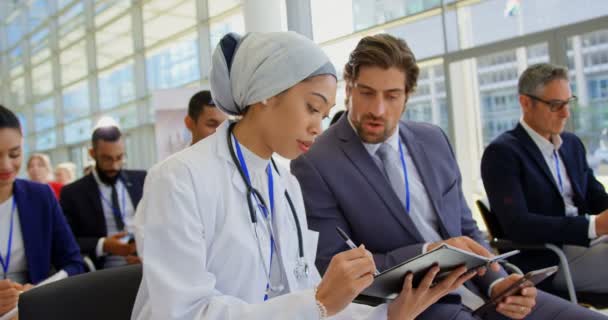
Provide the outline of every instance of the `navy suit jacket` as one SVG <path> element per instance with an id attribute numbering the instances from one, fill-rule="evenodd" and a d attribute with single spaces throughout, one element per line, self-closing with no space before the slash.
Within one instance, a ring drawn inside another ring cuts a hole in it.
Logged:
<path id="1" fill-rule="evenodd" d="M 320 232 L 316 266 L 324 273 L 333 255 L 348 249 L 334 228 L 338 226 L 349 234 L 355 243 L 364 245 L 373 254 L 378 270 L 384 270 L 422 253 L 424 240 L 390 184 L 373 160 L 348 121 L 348 116 L 343 116 L 338 122 L 319 137 L 310 150 L 291 163 L 291 171 L 298 179 L 301 185 L 310 228 Z M 444 239 L 460 236 L 468 236 L 487 247 L 487 243 L 474 220 L 462 194 L 460 172 L 450 145 L 444 133 L 435 125 L 406 121 L 399 124 L 400 137 L 411 154 L 439 221 L 441 235 Z M 506 273 L 489 272 L 483 277 L 474 279 L 477 288 L 485 295 L 490 284 Z"/>
<path id="2" fill-rule="evenodd" d="M 64 269 L 70 276 L 84 272 L 84 265 L 77 245 L 54 194 L 48 185 L 17 179 L 14 183 L 13 193 L 19 215 L 30 283 L 36 284 L 49 277 L 52 270 L 58 271 Z"/>
<path id="3" fill-rule="evenodd" d="M 98 268 L 103 267 L 103 258 L 96 257 L 96 248 L 99 238 L 108 236 L 106 223 L 101 200 L 99 187 L 92 173 L 62 188 L 60 200 L 61 205 L 82 252 L 90 257 Z M 136 208 L 142 196 L 143 188 L 146 172 L 137 170 L 121 170 L 121 178 L 126 187 L 134 208 Z"/>
<path id="4" fill-rule="evenodd" d="M 569 217 L 565 216 L 565 205 L 554 178 L 540 150 L 522 126 L 518 124 L 515 128 L 502 134 L 489 145 L 484 152 L 481 166 L 483 183 L 488 196 L 492 212 L 496 215 L 504 233 L 504 237 L 519 242 L 533 244 L 549 243 L 589 246 L 588 229 L 589 223 L 584 214 L 596 214 L 608 208 L 608 196 L 603 187 L 595 178 L 587 163 L 585 149 L 581 141 L 574 134 L 566 132 L 560 134 L 563 142 L 559 152 L 573 188 L 575 205 L 578 209 L 579 216 Z M 535 251 L 518 255 L 512 260 L 525 270 L 529 270 L 557 264 L 559 259 L 553 254 Z"/>

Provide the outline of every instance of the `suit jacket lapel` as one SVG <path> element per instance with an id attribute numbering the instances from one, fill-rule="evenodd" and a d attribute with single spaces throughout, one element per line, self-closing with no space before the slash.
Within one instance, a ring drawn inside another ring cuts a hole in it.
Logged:
<path id="1" fill-rule="evenodd" d="M 102 226 L 104 234 L 107 234 L 107 227 L 105 219 L 105 216 L 100 196 L 100 190 L 96 181 L 92 173 L 85 177 L 87 191 L 86 193 L 89 198 L 89 202 L 93 205 L 91 217 L 96 220 L 96 225 Z"/>
<path id="2" fill-rule="evenodd" d="M 571 157 L 576 153 L 564 149 L 567 148 L 566 144 L 563 144 L 559 151 L 560 156 L 562 160 L 574 194 L 574 201 L 577 205 L 584 201 L 583 193 L 581 191 L 579 183 L 580 179 L 576 174 L 578 173 L 574 166 L 574 159 Z"/>
<path id="3" fill-rule="evenodd" d="M 545 175 L 550 182 L 553 186 L 556 192 L 560 193 L 559 188 L 540 150 L 522 126 L 519 123 L 514 130 L 515 135 L 517 136 L 527 152 L 534 161 Z"/>
<path id="4" fill-rule="evenodd" d="M 405 124 L 400 123 L 400 136 L 406 147 L 413 161 L 425 188 L 425 190 L 440 221 L 440 230 L 443 237 L 450 236 L 446 228 L 446 219 L 442 216 L 439 204 L 439 197 L 442 195 L 436 182 L 435 174 L 432 167 L 432 161 L 428 157 L 423 147 L 415 138 L 413 132 L 410 131 Z"/>
<path id="5" fill-rule="evenodd" d="M 135 211 L 136 208 L 138 203 L 142 196 L 142 190 L 130 180 L 129 174 L 125 170 L 121 170 L 121 178 L 129 195 L 131 202 Z"/>
<path id="6" fill-rule="evenodd" d="M 40 235 L 38 235 L 39 230 L 36 230 L 36 224 L 38 224 L 38 218 L 31 214 L 35 211 L 30 207 L 34 204 L 30 204 L 24 191 L 18 179 L 14 183 L 14 187 L 13 194 L 17 207 L 22 235 L 22 237 L 28 269 L 28 273 L 31 279 L 34 271 L 35 273 L 37 266 L 36 255 L 31 253 L 35 253 L 42 249 L 35 246 L 38 242 L 33 240 Z"/>
<path id="7" fill-rule="evenodd" d="M 338 136 L 341 141 L 341 148 L 345 154 L 359 171 L 366 179 L 379 196 L 387 206 L 392 215 L 401 223 L 404 228 L 420 242 L 424 242 L 423 238 L 418 231 L 415 226 L 398 197 L 363 145 L 360 139 L 356 134 L 348 121 L 348 115 L 342 116 L 337 124 Z"/>

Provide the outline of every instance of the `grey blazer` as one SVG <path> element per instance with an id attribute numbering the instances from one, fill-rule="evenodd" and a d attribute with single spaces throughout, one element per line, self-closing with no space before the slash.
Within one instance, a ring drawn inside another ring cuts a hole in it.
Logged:
<path id="1" fill-rule="evenodd" d="M 309 228 L 320 232 L 317 256 L 317 266 L 321 272 L 325 271 L 333 255 L 348 249 L 334 229 L 337 225 L 348 233 L 356 244 L 364 244 L 367 249 L 372 252 L 378 269 L 384 270 L 422 253 L 424 240 L 389 183 L 365 148 L 345 116 L 320 136 L 308 152 L 291 162 L 291 169 L 301 185 L 306 207 Z M 444 239 L 460 236 L 468 236 L 487 247 L 487 243 L 473 218 L 462 193 L 460 172 L 448 139 L 440 128 L 431 124 L 403 121 L 399 125 L 400 137 L 407 147 L 419 172 L 440 225 L 440 233 Z M 485 295 L 490 283 L 507 274 L 490 272 L 473 280 L 478 293 Z"/>

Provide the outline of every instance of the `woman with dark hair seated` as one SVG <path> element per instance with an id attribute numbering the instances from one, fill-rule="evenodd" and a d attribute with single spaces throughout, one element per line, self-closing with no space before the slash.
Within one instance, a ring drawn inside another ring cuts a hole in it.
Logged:
<path id="1" fill-rule="evenodd" d="M 51 269 L 68 276 L 84 272 L 84 266 L 79 249 L 52 190 L 46 185 L 16 178 L 23 161 L 22 143 L 23 139 L 20 123 L 13 112 L 0 105 L 0 271 L 0 317 L 16 307 L 20 293 L 31 288 L 51 275 Z"/>

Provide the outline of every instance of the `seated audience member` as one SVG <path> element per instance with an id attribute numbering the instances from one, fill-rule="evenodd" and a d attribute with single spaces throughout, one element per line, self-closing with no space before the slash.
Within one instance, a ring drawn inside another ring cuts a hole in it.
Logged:
<path id="1" fill-rule="evenodd" d="M 36 182 L 49 185 L 58 199 L 63 185 L 61 182 L 53 181 L 52 165 L 48 155 L 39 153 L 33 153 L 29 158 L 27 165 L 27 170 L 30 180 Z"/>
<path id="2" fill-rule="evenodd" d="M 71 183 L 75 180 L 76 176 L 76 167 L 74 163 L 69 162 L 66 162 L 58 164 L 55 170 L 55 177 L 56 181 L 64 185 Z"/>
<path id="3" fill-rule="evenodd" d="M 473 218 L 462 193 L 460 172 L 448 139 L 440 128 L 431 124 L 400 120 L 406 111 L 408 98 L 415 89 L 419 72 L 415 57 L 405 41 L 386 34 L 364 37 L 351 54 L 343 72 L 349 111 L 317 139 L 309 150 L 291 163 L 292 172 L 300 181 L 310 228 L 319 232 L 317 266 L 322 270 L 326 270 L 331 257 L 347 248 L 335 230 L 337 225 L 350 235 L 354 243 L 363 244 L 372 253 L 376 266 L 382 271 L 435 248 L 444 243 L 485 256 L 491 256 L 488 244 Z M 605 319 L 607 317 L 531 287 L 514 292 L 480 317 L 488 320 L 509 318 L 516 319 Z M 495 263 L 488 271 L 452 291 L 453 298 L 431 306 L 416 319 L 479 319 L 472 311 L 520 279 L 521 275 L 508 275 Z"/>
<path id="4" fill-rule="evenodd" d="M 201 140 L 214 133 L 220 124 L 227 119 L 227 116 L 216 107 L 209 90 L 203 90 L 192 96 L 189 102 L 188 113 L 184 119 L 184 123 L 192 135 L 192 145 Z"/>
<path id="5" fill-rule="evenodd" d="M 79 250 L 59 205 L 51 190 L 45 185 L 17 178 L 23 159 L 21 126 L 15 113 L 0 105 L 0 271 L 0 317 L 15 307 L 18 302 L 19 294 L 51 276 L 50 271 L 57 270 L 70 276 L 84 272 L 84 266 Z"/>
<path id="6" fill-rule="evenodd" d="M 490 203 L 492 212 L 496 215 L 507 238 L 519 242 L 531 244 L 553 243 L 562 247 L 568 259 L 575 290 L 600 293 L 608 292 L 608 269 L 598 267 L 608 260 L 608 244 L 600 243 L 590 247 L 590 242 L 600 236 L 608 234 L 608 195 L 587 164 L 585 146 L 577 136 L 564 130 L 572 105 L 577 99 L 571 92 L 568 73 L 565 68 L 545 63 L 529 66 L 520 77 L 518 87 L 522 116 L 515 128 L 502 134 L 487 147 L 482 158 L 482 178 Z M 513 259 L 525 270 L 534 269 L 559 264 L 558 256 L 550 252 L 534 251 L 523 253 Z M 552 281 L 556 289 L 566 290 L 565 280 L 560 272 Z"/>
<path id="7" fill-rule="evenodd" d="M 118 126 L 97 127 L 92 134 L 92 147 L 89 151 L 90 156 L 95 160 L 95 166 L 90 174 L 64 187 L 60 201 L 69 223 L 80 246 L 82 253 L 88 255 L 99 269 L 138 263 L 141 262 L 136 254 L 136 246 L 133 236 L 133 216 L 136 208 L 142 196 L 142 192 L 146 171 L 123 169 L 125 154 L 124 140 Z"/>

